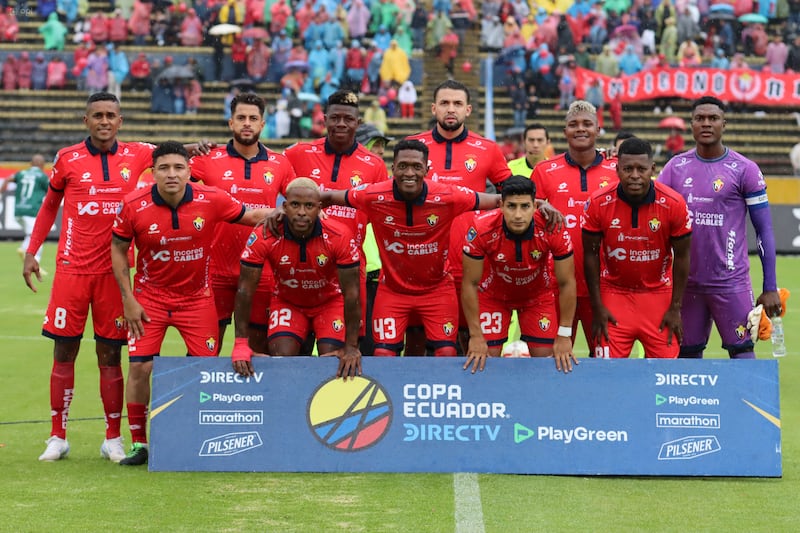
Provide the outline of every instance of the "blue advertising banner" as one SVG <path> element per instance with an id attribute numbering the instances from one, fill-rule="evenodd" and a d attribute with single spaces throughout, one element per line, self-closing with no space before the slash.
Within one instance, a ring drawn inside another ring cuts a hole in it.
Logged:
<path id="1" fill-rule="evenodd" d="M 232 372 L 230 359 L 161 357 L 155 359 L 151 419 L 151 447 L 149 468 L 154 471 L 380 472 L 467 472 L 588 475 L 736 476 L 778 477 L 782 475 L 778 367 L 775 360 L 582 360 L 570 375 L 556 372 L 552 359 L 490 359 L 484 372 L 475 374 L 462 370 L 463 358 L 364 358 L 364 376 L 346 381 L 334 378 L 336 358 L 264 358 L 255 360 L 256 374 L 246 379 Z"/>

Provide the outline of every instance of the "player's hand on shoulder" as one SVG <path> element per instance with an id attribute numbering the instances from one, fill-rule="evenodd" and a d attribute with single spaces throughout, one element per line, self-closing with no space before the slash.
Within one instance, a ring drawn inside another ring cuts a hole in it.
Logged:
<path id="1" fill-rule="evenodd" d="M 278 237 L 282 235 L 280 230 L 285 214 L 285 212 L 282 205 L 277 207 L 267 214 L 263 220 L 256 225 L 256 228 L 263 225 L 262 230 L 262 234 L 263 238 L 267 238 L 271 235 Z"/>
<path id="2" fill-rule="evenodd" d="M 546 230 L 550 233 L 559 232 L 563 229 L 565 218 L 562 213 L 548 202 L 541 202 L 538 208 L 538 210 L 544 218 L 546 222 Z"/>

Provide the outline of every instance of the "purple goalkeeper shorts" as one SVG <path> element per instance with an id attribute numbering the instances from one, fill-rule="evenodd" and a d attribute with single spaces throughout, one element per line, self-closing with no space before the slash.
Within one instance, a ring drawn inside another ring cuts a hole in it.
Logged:
<path id="1" fill-rule="evenodd" d="M 754 358 L 753 345 L 746 326 L 748 314 L 753 307 L 754 300 L 752 290 L 719 294 L 705 294 L 693 292 L 688 287 L 684 295 L 681 313 L 682 317 L 683 337 L 681 348 L 681 357 L 691 357 L 695 354 L 701 355 L 708 341 L 713 321 L 716 325 L 722 341 L 722 347 L 727 350 L 732 358 Z"/>

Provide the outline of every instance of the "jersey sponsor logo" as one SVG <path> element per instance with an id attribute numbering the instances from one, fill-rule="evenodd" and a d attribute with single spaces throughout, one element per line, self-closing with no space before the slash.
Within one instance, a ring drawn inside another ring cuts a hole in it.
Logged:
<path id="1" fill-rule="evenodd" d="M 568 192 L 568 184 L 565 182 L 563 182 L 558 185 L 557 192 L 569 193 Z"/>
<path id="2" fill-rule="evenodd" d="M 280 259 L 280 265 L 286 265 L 290 264 L 290 259 L 288 255 L 282 255 Z"/>
<path id="3" fill-rule="evenodd" d="M 99 214 L 100 208 L 98 202 L 91 201 L 86 203 L 78 202 L 77 206 L 78 210 L 78 215 L 89 215 L 91 216 Z"/>
<path id="4" fill-rule="evenodd" d="M 201 231 L 204 227 L 205 221 L 202 217 L 199 216 L 194 219 L 192 223 L 195 228 L 197 231 Z"/>
<path id="5" fill-rule="evenodd" d="M 717 178 L 712 184 L 713 191 L 715 192 L 719 192 L 724 187 L 724 183 L 722 179 L 721 178 Z"/>
<path id="6" fill-rule="evenodd" d="M 220 159 L 224 157 L 225 157 L 225 153 L 224 153 L 221 151 L 216 151 L 211 158 L 213 160 Z"/>
<path id="7" fill-rule="evenodd" d="M 402 254 L 405 252 L 405 248 L 403 244 L 398 242 L 394 242 L 390 243 L 388 241 L 384 241 L 384 246 L 387 251 L 393 252 L 398 254 Z"/>
<path id="8" fill-rule="evenodd" d="M 679 167 L 678 168 L 689 164 L 689 162 L 686 157 L 681 157 L 679 163 L 678 161 L 675 165 L 675 167 Z"/>
<path id="9" fill-rule="evenodd" d="M 344 324 L 342 320 L 341 319 L 337 319 L 332 322 L 332 326 L 333 330 L 337 332 L 341 332 L 344 328 Z"/>
<path id="10" fill-rule="evenodd" d="M 130 178 L 131 176 L 131 172 L 129 168 L 125 167 L 123 167 L 120 171 L 120 175 L 123 180 L 127 182 Z"/>
<path id="11" fill-rule="evenodd" d="M 170 261 L 171 255 L 169 250 L 162 250 L 158 252 L 151 250 L 151 256 L 154 261 L 161 261 L 166 262 Z"/>
<path id="12" fill-rule="evenodd" d="M 650 227 L 651 231 L 656 232 L 661 226 L 661 222 L 655 217 L 649 221 L 648 222 L 648 226 Z"/>
<path id="13" fill-rule="evenodd" d="M 316 257 L 316 261 L 319 266 L 322 267 L 326 265 L 328 261 L 328 257 L 324 254 L 321 254 Z"/>
<path id="14" fill-rule="evenodd" d="M 727 270 L 733 271 L 736 267 L 735 260 L 735 253 L 737 241 L 737 236 L 735 230 L 730 230 L 728 233 L 728 237 L 726 243 L 726 266 Z"/>
<path id="15" fill-rule="evenodd" d="M 92 176 L 90 172 L 86 172 L 82 174 L 80 182 L 91 182 L 92 180 Z"/>
<path id="16" fill-rule="evenodd" d="M 477 167 L 477 162 L 474 155 L 467 155 L 467 159 L 465 161 L 465 167 L 468 172 L 473 172 Z"/>
<path id="17" fill-rule="evenodd" d="M 611 220 L 609 228 L 619 229 L 621 227 L 620 224 L 620 220 L 619 218 L 615 218 Z"/>
<path id="18" fill-rule="evenodd" d="M 388 225 L 394 224 L 394 217 L 392 216 L 386 216 L 384 220 L 384 223 Z"/>
<path id="19" fill-rule="evenodd" d="M 429 226 L 434 227 L 438 222 L 440 217 L 438 215 L 434 214 L 430 214 L 426 219 L 427 222 Z"/>
<path id="20" fill-rule="evenodd" d="M 693 187 L 693 178 L 691 177 L 687 177 L 684 181 L 683 186 L 689 188 L 689 187 Z"/>
<path id="21" fill-rule="evenodd" d="M 547 332 L 550 328 L 551 324 L 551 320 L 546 316 L 543 316 L 539 319 L 538 324 L 541 330 Z"/>
<path id="22" fill-rule="evenodd" d="M 448 322 L 443 325 L 443 331 L 446 336 L 451 336 L 455 330 L 455 327 L 452 322 Z"/>
<path id="23" fill-rule="evenodd" d="M 608 258 L 613 258 L 619 260 L 625 260 L 627 257 L 627 252 L 625 248 L 616 248 L 612 250 L 610 248 L 607 252 Z"/>
<path id="24" fill-rule="evenodd" d="M 280 283 L 292 289 L 295 289 L 299 287 L 299 283 L 298 280 L 294 279 L 287 279 L 285 280 L 280 280 Z"/>

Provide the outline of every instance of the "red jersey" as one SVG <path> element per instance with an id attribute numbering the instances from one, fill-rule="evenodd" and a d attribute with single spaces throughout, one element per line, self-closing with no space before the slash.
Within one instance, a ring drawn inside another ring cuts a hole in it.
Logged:
<path id="1" fill-rule="evenodd" d="M 472 132 L 465 128 L 456 138 L 450 140 L 443 138 L 436 127 L 431 130 L 414 135 L 408 138 L 419 140 L 426 144 L 429 150 L 430 179 L 435 182 L 464 186 L 478 192 L 486 192 L 486 180 L 498 185 L 510 177 L 511 173 L 501 149 L 496 143 Z M 461 256 L 465 235 L 473 220 L 472 215 L 465 215 L 454 222 L 449 247 L 450 262 L 448 268 L 458 280 L 461 276 Z"/>
<path id="2" fill-rule="evenodd" d="M 399 194 L 393 180 L 347 191 L 346 198 L 348 205 L 364 211 L 372 224 L 381 260 L 385 283 L 392 291 L 409 294 L 420 294 L 439 284 L 446 276 L 445 263 L 448 254 L 449 236 L 453 219 L 465 212 L 476 209 L 479 201 L 477 193 L 464 187 L 454 187 L 425 180 L 421 194 L 415 201 L 407 202 Z"/>
<path id="3" fill-rule="evenodd" d="M 279 238 L 271 234 L 265 239 L 260 231 L 252 232 L 245 248 L 241 254 L 241 263 L 246 266 L 261 267 L 269 263 L 276 281 L 276 295 L 282 300 L 302 308 L 312 308 L 324 305 L 333 297 L 342 294 L 338 279 L 338 268 L 358 268 L 360 261 L 360 254 L 352 233 L 346 225 L 331 219 L 317 219 L 311 234 L 307 239 L 298 239 L 292 235 L 288 229 L 288 222 L 284 222 L 283 235 Z"/>
<path id="4" fill-rule="evenodd" d="M 60 150 L 55 158 L 50 179 L 50 188 L 63 194 L 62 229 L 56 259 L 60 271 L 82 274 L 99 274 L 111 272 L 110 248 L 111 242 L 111 227 L 124 197 L 136 188 L 139 175 L 152 165 L 152 152 L 155 145 L 135 142 L 130 143 L 116 142 L 107 153 L 101 153 L 88 140 Z M 42 219 L 45 233 L 49 231 L 51 225 L 45 223 L 49 217 L 45 215 Z"/>
<path id="5" fill-rule="evenodd" d="M 146 290 L 149 294 L 184 301 L 200 296 L 209 296 L 209 270 L 210 252 L 215 233 L 215 226 L 222 222 L 236 222 L 244 215 L 246 208 L 225 192 L 213 187 L 197 184 L 187 184 L 185 194 L 179 205 L 174 209 L 165 202 L 158 192 L 157 186 L 136 190 L 125 197 L 122 208 L 113 225 L 113 234 L 120 239 L 134 242 L 138 250 L 135 286 L 138 291 Z"/>
<path id="6" fill-rule="evenodd" d="M 581 223 L 584 232 L 602 235 L 603 241 L 601 248 L 601 284 L 607 288 L 638 292 L 644 292 L 672 288 L 672 252 L 671 239 L 685 237 L 691 234 L 691 220 L 686 202 L 681 195 L 669 187 L 658 182 L 653 182 L 642 204 L 632 204 L 619 185 L 593 194 L 587 204 Z"/>
<path id="7" fill-rule="evenodd" d="M 480 284 L 479 289 L 497 300 L 516 302 L 528 302 L 542 292 L 551 293 L 557 286 L 552 276 L 552 260 L 565 259 L 573 254 L 572 242 L 568 231 L 557 233 L 545 232 L 546 221 L 538 211 L 534 213 L 533 222 L 525 234 L 517 235 L 509 232 L 505 224 L 502 211 L 497 209 L 482 214 L 476 217 L 474 225 L 468 229 L 463 254 L 475 259 L 485 259 L 484 275 Z"/>
<path id="8" fill-rule="evenodd" d="M 285 154 L 291 163 L 298 177 L 308 177 L 314 180 L 322 190 L 343 190 L 358 187 L 365 184 L 378 183 L 389 179 L 384 160 L 369 151 L 357 142 L 347 152 L 335 153 L 326 137 L 309 142 L 298 143 L 286 149 Z M 324 210 L 328 216 L 342 220 L 352 231 L 359 247 L 363 242 L 366 230 L 366 222 L 364 217 L 359 217 L 353 208 L 333 205 Z M 285 194 L 289 181 L 281 184 L 281 192 Z"/>
<path id="9" fill-rule="evenodd" d="M 616 171 L 617 159 L 607 159 L 598 151 L 592 164 L 586 170 L 573 161 L 568 152 L 541 162 L 534 168 L 531 178 L 535 182 L 537 199 L 546 200 L 565 216 L 565 225 L 569 232 L 573 243 L 577 297 L 588 296 L 583 266 L 583 252 L 581 236 L 580 219 L 585 202 L 595 190 L 619 183 Z"/>
<path id="10" fill-rule="evenodd" d="M 276 207 L 280 184 L 295 179 L 295 172 L 288 160 L 282 155 L 268 150 L 259 143 L 259 153 L 249 161 L 237 152 L 231 140 L 226 146 L 218 148 L 205 155 L 193 157 L 190 162 L 192 175 L 194 179 L 228 192 L 248 208 L 253 209 Z M 217 226 L 215 238 L 211 253 L 211 273 L 216 277 L 238 279 L 240 267 L 239 259 L 252 229 L 242 225 L 231 225 L 223 224 Z"/>

